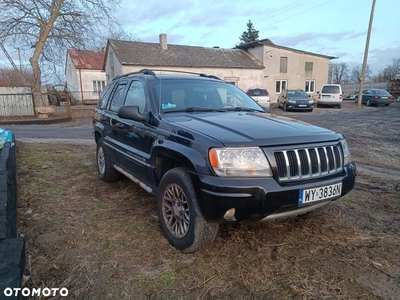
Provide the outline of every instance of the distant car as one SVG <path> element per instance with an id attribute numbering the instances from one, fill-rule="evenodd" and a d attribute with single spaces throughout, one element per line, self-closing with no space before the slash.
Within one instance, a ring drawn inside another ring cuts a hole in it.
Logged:
<path id="1" fill-rule="evenodd" d="M 324 106 L 337 106 L 341 109 L 342 99 L 342 89 L 340 84 L 324 84 L 321 89 L 321 91 L 317 91 L 318 95 L 317 107 Z"/>
<path id="2" fill-rule="evenodd" d="M 345 99 L 354 100 L 359 93 L 358 92 L 354 92 L 350 94 L 343 99 Z"/>
<path id="3" fill-rule="evenodd" d="M 313 105 L 314 103 L 310 95 L 308 95 L 305 91 L 298 89 L 296 90 L 285 90 L 279 95 L 278 100 L 278 107 L 282 107 L 285 111 L 290 110 L 298 110 L 313 111 Z"/>
<path id="4" fill-rule="evenodd" d="M 364 103 L 368 106 L 375 105 L 383 105 L 388 106 L 392 103 L 394 102 L 394 98 L 390 93 L 383 89 L 368 89 L 363 91 L 362 99 L 362 103 Z M 355 99 L 356 104 L 358 101 L 358 94 Z"/>
<path id="5" fill-rule="evenodd" d="M 247 90 L 247 95 L 254 99 L 258 104 L 264 108 L 267 107 L 269 110 L 270 106 L 270 102 L 269 91 L 268 93 L 267 89 L 261 88 L 252 88 Z"/>

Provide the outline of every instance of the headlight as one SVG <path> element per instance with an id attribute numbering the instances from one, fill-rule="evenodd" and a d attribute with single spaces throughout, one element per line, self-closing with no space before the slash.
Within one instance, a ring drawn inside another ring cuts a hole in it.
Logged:
<path id="1" fill-rule="evenodd" d="M 346 165 L 350 163 L 351 161 L 351 157 L 349 148 L 346 140 L 344 139 L 342 140 L 340 140 L 342 146 L 344 158 L 344 165 Z"/>
<path id="2" fill-rule="evenodd" d="M 309 100 L 309 104 L 313 104 L 313 100 Z"/>
<path id="3" fill-rule="evenodd" d="M 259 177 L 272 176 L 271 168 L 262 150 L 257 147 L 247 147 L 243 148 L 212 148 L 209 152 L 209 160 L 213 169 L 218 176 L 241 177 Z"/>
<path id="4" fill-rule="evenodd" d="M 296 104 L 296 101 L 292 100 L 287 101 L 292 104 Z"/>

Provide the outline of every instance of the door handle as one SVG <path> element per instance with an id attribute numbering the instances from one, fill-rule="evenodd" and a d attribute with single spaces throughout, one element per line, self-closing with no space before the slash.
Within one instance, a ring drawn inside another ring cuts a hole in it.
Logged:
<path id="1" fill-rule="evenodd" d="M 118 122 L 117 124 L 116 122 L 116 126 L 121 129 L 125 128 L 125 125 L 122 123 Z"/>

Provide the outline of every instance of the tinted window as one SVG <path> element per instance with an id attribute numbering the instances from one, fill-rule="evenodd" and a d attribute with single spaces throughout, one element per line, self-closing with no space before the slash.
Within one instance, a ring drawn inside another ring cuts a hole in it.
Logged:
<path id="1" fill-rule="evenodd" d="M 247 94 L 250 96 L 268 96 L 268 93 L 266 89 L 251 89 L 249 90 L 248 90 Z"/>
<path id="2" fill-rule="evenodd" d="M 323 86 L 322 91 L 320 92 L 325 93 L 340 93 L 340 89 L 339 86 Z"/>
<path id="3" fill-rule="evenodd" d="M 120 84 L 116 87 L 111 99 L 111 103 L 110 110 L 116 112 L 118 112 L 119 109 L 122 105 L 124 99 L 123 98 L 123 93 L 125 89 L 126 85 L 125 82 L 124 84 Z"/>
<path id="4" fill-rule="evenodd" d="M 379 95 L 391 96 L 391 94 L 385 90 L 381 89 L 377 90 L 375 90 L 375 93 Z"/>
<path id="5" fill-rule="evenodd" d="M 135 105 L 139 107 L 139 112 L 143 113 L 144 112 L 145 112 L 146 103 L 146 99 L 143 85 L 141 82 L 137 81 L 132 81 L 127 92 L 126 99 L 124 104 L 127 105 Z"/>
<path id="6" fill-rule="evenodd" d="M 110 94 L 111 94 L 112 88 L 115 85 L 111 84 L 109 86 L 108 84 L 100 95 L 98 105 L 99 108 L 104 109 L 106 108 Z"/>

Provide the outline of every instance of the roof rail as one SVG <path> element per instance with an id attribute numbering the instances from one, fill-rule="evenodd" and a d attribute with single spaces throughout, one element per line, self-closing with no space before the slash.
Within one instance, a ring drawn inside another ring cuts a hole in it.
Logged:
<path id="1" fill-rule="evenodd" d="M 156 75 L 152 70 L 146 69 L 141 69 L 143 70 L 128 73 L 119 75 L 113 78 L 113 80 L 119 79 L 120 78 L 127 77 L 131 75 L 140 74 L 156 76 Z"/>
<path id="2" fill-rule="evenodd" d="M 167 72 L 180 73 L 187 74 L 198 75 L 202 77 L 205 77 L 214 79 L 221 80 L 219 77 L 212 75 L 208 75 L 203 73 L 199 73 L 186 71 L 173 70 L 157 69 L 156 72 L 158 71 Z M 156 75 L 153 70 L 147 69 L 142 69 L 142 70 L 119 75 L 113 78 L 113 80 L 115 80 L 124 77 L 129 77 L 127 76 L 138 74 L 151 75 L 155 77 L 156 77 Z"/>
<path id="3" fill-rule="evenodd" d="M 208 75 L 203 73 L 191 72 L 187 71 L 173 70 L 157 69 L 153 71 L 162 71 L 167 72 L 180 73 L 187 74 L 198 75 L 202 77 L 206 77 L 215 79 L 222 80 L 216 76 L 212 75 Z"/>

